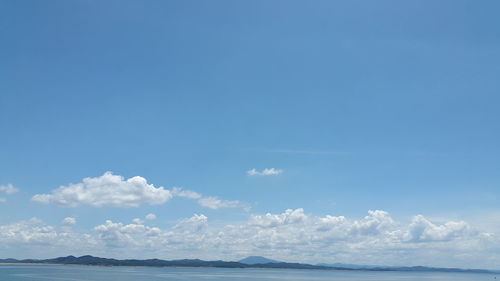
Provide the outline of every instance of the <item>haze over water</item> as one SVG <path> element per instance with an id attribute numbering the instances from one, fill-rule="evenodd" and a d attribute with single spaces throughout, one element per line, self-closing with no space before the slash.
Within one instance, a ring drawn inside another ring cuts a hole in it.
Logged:
<path id="1" fill-rule="evenodd" d="M 233 269 L 211 268 L 161 268 L 139 267 L 111 267 L 89 266 L 15 265 L 1 265 L 0 270 L 0 281 L 21 281 L 28 280 L 32 281 L 45 280 L 90 281 L 106 281 L 110 280 L 131 281 L 146 280 L 150 281 L 171 280 L 181 280 L 185 281 L 200 280 L 262 281 L 269 280 L 318 281 L 334 280 L 351 281 L 362 281 L 366 280 L 389 281 L 397 280 L 412 281 L 438 280 L 443 281 L 471 281 L 494 280 L 496 276 L 492 274 L 417 272 L 382 272 L 360 271 L 310 270 L 280 269 Z"/>

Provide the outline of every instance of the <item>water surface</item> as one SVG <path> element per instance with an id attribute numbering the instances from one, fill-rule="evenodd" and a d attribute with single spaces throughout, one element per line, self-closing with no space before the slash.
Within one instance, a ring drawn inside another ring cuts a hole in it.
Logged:
<path id="1" fill-rule="evenodd" d="M 472 281 L 495 280 L 495 274 L 455 273 L 429 272 L 381 272 L 359 271 L 313 270 L 283 269 L 236 269 L 214 268 L 174 268 L 168 267 L 164 268 L 144 267 L 110 267 L 69 265 L 65 266 L 51 265 L 0 265 L 0 281 L 44 281 L 48 280 L 75 281 L 164 281 L 168 280 L 173 281 L 179 280 L 186 281 L 202 280 L 207 281 L 213 280 L 250 281 L 265 281 L 269 280 L 276 281 L 282 280 L 301 281 L 366 281 L 424 281 L 429 280 L 452 281 Z M 499 275 L 496 280 L 500 280 Z"/>

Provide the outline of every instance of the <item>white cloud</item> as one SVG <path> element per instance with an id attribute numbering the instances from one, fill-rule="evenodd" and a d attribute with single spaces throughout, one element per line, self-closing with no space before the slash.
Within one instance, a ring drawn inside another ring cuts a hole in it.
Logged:
<path id="1" fill-rule="evenodd" d="M 242 257 L 254 254 L 267 256 L 278 260 L 315 263 L 320 262 L 337 262 L 367 264 L 398 265 L 464 266 L 471 267 L 492 267 L 497 265 L 500 260 L 500 239 L 497 233 L 479 232 L 464 222 L 445 221 L 440 223 L 433 222 L 421 215 L 415 216 L 409 224 L 398 223 L 387 212 L 380 210 L 370 211 L 365 218 L 353 219 L 337 215 L 315 216 L 307 213 L 300 207 L 275 214 L 271 213 L 251 215 L 247 221 L 231 224 L 211 223 L 204 214 L 195 214 L 191 217 L 179 220 L 175 225 L 169 228 L 162 228 L 145 225 L 141 219 L 129 224 L 108 220 L 104 223 L 95 227 L 90 233 L 73 233 L 71 228 L 58 228 L 47 225 L 36 219 L 0 226 L 0 251 L 7 254 L 17 253 L 20 246 L 24 245 L 31 250 L 35 244 L 40 252 L 68 251 L 77 252 L 84 246 L 87 253 L 96 255 L 100 253 L 110 256 L 136 258 L 147 258 L 153 256 L 166 259 L 189 258 L 236 260 Z"/>
<path id="2" fill-rule="evenodd" d="M 236 200 L 223 200 L 219 199 L 216 197 L 203 197 L 198 200 L 198 202 L 201 206 L 206 207 L 211 209 L 230 208 L 234 208 L 243 207 L 241 202 L 240 202 Z"/>
<path id="3" fill-rule="evenodd" d="M 150 213 L 146 215 L 145 218 L 145 219 L 150 220 L 154 220 L 156 219 L 156 215 L 152 213 Z"/>
<path id="4" fill-rule="evenodd" d="M 304 214 L 304 210 L 301 208 L 295 210 L 287 209 L 284 213 L 280 214 L 274 214 L 268 213 L 264 215 L 257 215 L 251 216 L 250 220 L 250 224 L 253 225 L 266 228 L 272 227 L 276 227 L 281 225 L 302 223 L 306 220 L 307 216 Z"/>
<path id="5" fill-rule="evenodd" d="M 252 176 L 267 176 L 278 175 L 284 172 L 282 171 L 284 170 L 272 168 L 266 168 L 261 171 L 259 171 L 254 168 L 252 169 L 247 171 L 247 175 Z"/>
<path id="6" fill-rule="evenodd" d="M 210 196 L 204 197 L 199 193 L 193 191 L 175 187 L 171 190 L 149 184 L 145 178 L 138 176 L 127 179 L 119 175 L 115 175 L 110 172 L 106 172 L 101 177 L 86 178 L 80 183 L 60 187 L 54 190 L 49 194 L 37 194 L 32 197 L 33 201 L 47 204 L 52 203 L 68 207 L 77 207 L 81 205 L 89 205 L 95 207 L 111 206 L 118 207 L 138 207 L 142 204 L 158 205 L 163 204 L 174 197 L 180 197 L 197 200 L 198 204 L 204 207 L 213 209 L 228 208 L 235 208 L 239 207 L 247 209 L 247 206 L 238 201 L 224 200 Z"/>
<path id="7" fill-rule="evenodd" d="M 1 197 L 0 198 L 0 203 L 5 203 L 6 201 L 6 199 Z"/>
<path id="8" fill-rule="evenodd" d="M 344 227 L 345 224 L 347 220 L 344 216 L 334 216 L 328 215 L 324 217 L 320 217 L 318 222 L 317 223 L 317 230 L 320 231 L 328 231 L 337 228 Z"/>
<path id="9" fill-rule="evenodd" d="M 4 243 L 10 243 L 14 242 L 23 243 L 37 243 L 52 242 L 57 236 L 55 229 L 51 226 L 44 225 L 42 221 L 36 218 L 31 218 L 31 219 L 22 221 L 8 225 L 0 226 L 0 240 Z"/>
<path id="10" fill-rule="evenodd" d="M 72 249 L 75 253 L 77 249 L 96 250 L 96 242 L 93 237 L 87 234 L 82 234 L 66 231 L 67 227 L 62 228 L 59 230 L 55 227 L 46 224 L 41 220 L 37 218 L 31 218 L 31 219 L 0 226 L 0 248 L 9 249 L 11 246 L 15 253 L 25 255 L 28 251 L 36 250 L 40 248 L 47 252 L 54 252 L 53 249 Z M 24 251 L 19 250 L 24 249 Z"/>
<path id="11" fill-rule="evenodd" d="M 440 225 L 437 225 L 431 222 L 421 215 L 416 215 L 413 219 L 411 223 L 406 237 L 407 237 L 409 241 L 417 242 L 432 241 L 448 241 L 457 238 L 461 237 L 468 234 L 470 229 L 469 225 L 463 221 L 450 221 Z"/>
<path id="12" fill-rule="evenodd" d="M 54 203 L 65 206 L 74 207 L 84 204 L 96 207 L 108 206 L 125 207 L 137 207 L 142 204 L 150 204 L 155 205 L 162 204 L 172 198 L 171 190 L 167 190 L 162 187 L 156 187 L 152 184 L 148 184 L 145 178 L 137 176 L 125 180 L 122 176 L 114 175 L 110 172 L 106 172 L 105 174 L 99 177 L 91 178 L 84 178 L 82 183 L 75 184 L 71 184 L 67 186 L 62 186 L 52 191 L 52 194 L 38 194 L 32 197 L 33 201 L 44 203 Z"/>
<path id="13" fill-rule="evenodd" d="M 201 206 L 207 208 L 213 209 L 230 208 L 243 208 L 248 209 L 248 207 L 244 204 L 239 201 L 235 200 L 223 200 L 218 198 L 214 196 L 203 196 L 202 194 L 189 190 L 181 189 L 183 188 L 174 187 L 172 190 L 172 195 L 178 197 L 182 197 L 192 199 L 197 199 L 197 203 Z"/>
<path id="14" fill-rule="evenodd" d="M 379 234 L 386 230 L 390 229 L 392 227 L 396 225 L 394 221 L 387 212 L 379 210 L 371 211 L 368 211 L 369 215 L 364 217 L 363 219 L 358 221 L 354 221 L 351 227 L 351 231 L 353 234 L 368 235 L 374 235 Z"/>
<path id="15" fill-rule="evenodd" d="M 75 225 L 76 223 L 76 219 L 73 217 L 67 217 L 63 219 L 61 223 L 64 225 Z"/>
<path id="16" fill-rule="evenodd" d="M 177 187 L 174 187 L 172 190 L 172 195 L 178 197 L 182 197 L 192 199 L 198 199 L 202 197 L 202 195 L 196 192 L 189 190 L 185 190 L 181 188 Z"/>
<path id="17" fill-rule="evenodd" d="M 146 226 L 144 224 L 135 222 L 134 223 L 125 225 L 121 223 L 115 223 L 108 219 L 104 224 L 95 227 L 94 229 L 97 233 L 97 238 L 104 243 L 105 246 L 113 248 L 118 247 L 125 247 L 129 246 L 131 247 L 143 245 L 144 247 L 144 243 L 153 242 L 149 239 L 156 237 L 161 234 L 161 230 L 159 228 Z"/>
<path id="18" fill-rule="evenodd" d="M 199 231 L 205 227 L 206 227 L 208 222 L 208 218 L 204 215 L 203 214 L 199 215 L 198 214 L 194 214 L 191 218 L 185 219 L 178 222 L 173 228 L 174 229 L 181 229 L 184 231 Z"/>
<path id="19" fill-rule="evenodd" d="M 133 223 L 141 225 L 144 224 L 144 221 L 139 218 L 135 218 L 131 221 L 133 221 Z"/>
<path id="20" fill-rule="evenodd" d="M 0 185 L 0 191 L 5 192 L 5 193 L 10 195 L 11 194 L 17 193 L 19 190 L 20 189 L 16 188 L 11 184 L 6 184 L 8 185 Z"/>

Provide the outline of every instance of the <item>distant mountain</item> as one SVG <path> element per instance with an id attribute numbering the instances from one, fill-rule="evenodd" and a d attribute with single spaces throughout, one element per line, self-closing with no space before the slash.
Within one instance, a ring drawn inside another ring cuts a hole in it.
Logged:
<path id="1" fill-rule="evenodd" d="M 150 259 L 145 260 L 127 259 L 123 260 L 95 257 L 88 255 L 84 256 L 78 257 L 73 256 L 61 257 L 50 259 L 42 259 L 38 260 L 34 259 L 26 259 L 22 260 L 10 259 L 0 260 L 0 263 L 27 263 L 50 264 L 92 265 L 107 266 L 140 266 L 163 267 L 208 267 L 231 268 L 282 268 L 305 269 L 334 269 L 332 268 L 307 264 L 278 262 L 274 263 L 256 264 L 246 264 L 238 262 L 228 261 L 207 261 L 196 259 L 170 260 Z"/>
<path id="2" fill-rule="evenodd" d="M 246 264 L 249 265 L 259 264 L 276 263 L 281 263 L 278 261 L 270 259 L 260 256 L 250 256 L 238 261 L 240 263 Z"/>
<path id="3" fill-rule="evenodd" d="M 485 270 L 481 269 L 472 269 L 450 268 L 439 268 L 435 267 L 417 266 L 406 267 L 402 266 L 403 267 L 377 267 L 368 269 L 368 270 L 377 271 L 413 271 L 427 272 L 431 271 L 432 272 L 459 272 L 480 273 L 498 273 L 498 271 Z"/>
<path id="4" fill-rule="evenodd" d="M 496 271 L 476 269 L 440 268 L 418 266 L 410 267 L 390 267 L 366 266 L 342 264 L 320 265 L 281 262 L 272 260 L 262 257 L 249 257 L 244 259 L 239 262 L 231 261 L 207 261 L 196 259 L 170 260 L 152 259 L 143 260 L 131 259 L 123 260 L 97 257 L 88 255 L 79 257 L 72 256 L 61 257 L 50 259 L 27 259 L 23 260 L 11 259 L 0 259 L 0 263 L 27 263 L 50 264 L 92 265 L 107 266 L 139 266 L 162 267 L 208 267 L 231 268 L 277 268 L 300 269 L 337 270 L 355 270 L 378 271 L 421 271 L 444 272 L 463 272 L 486 273 L 500 273 L 500 271 Z"/>
<path id="5" fill-rule="evenodd" d="M 130 259 L 122 260 L 105 258 L 95 257 L 88 255 L 84 256 L 78 257 L 71 256 L 54 258 L 55 259 L 39 259 L 41 260 L 31 259 L 20 260 L 12 259 L 0 260 L 0 262 L 7 263 L 31 263 L 54 264 L 88 265 L 113 266 L 140 266 L 163 267 L 211 267 L 234 268 L 240 268 L 247 267 L 247 265 L 236 262 L 218 261 L 205 261 L 197 259 L 169 260 L 152 259 L 142 260 Z"/>
<path id="6" fill-rule="evenodd" d="M 18 262 L 18 260 L 10 258 L 8 259 L 0 259 L 0 263 L 14 263 Z"/>
<path id="7" fill-rule="evenodd" d="M 337 263 L 329 264 L 323 263 L 322 263 L 316 265 L 321 266 L 336 268 L 343 268 L 355 270 L 376 271 L 414 271 L 437 272 L 462 272 L 485 273 L 499 273 L 500 271 L 476 269 L 447 268 L 430 267 L 422 266 L 413 266 L 409 267 L 403 266 L 390 266 L 368 265 L 351 264 Z"/>

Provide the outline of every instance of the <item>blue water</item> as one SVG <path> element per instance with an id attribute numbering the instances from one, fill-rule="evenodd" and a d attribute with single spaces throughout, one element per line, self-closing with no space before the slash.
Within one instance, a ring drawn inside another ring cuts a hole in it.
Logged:
<path id="1" fill-rule="evenodd" d="M 446 281 L 450 280 L 459 281 L 470 281 L 495 280 L 495 275 L 491 274 L 415 272 L 379 272 L 357 271 L 334 271 L 312 270 L 278 269 L 231 269 L 209 268 L 160 268 L 138 267 L 116 267 L 82 266 L 22 265 L 0 265 L 0 281 L 45 281 L 49 280 L 86 281 L 152 281 L 181 280 L 186 281 L 201 280 L 264 281 L 268 280 L 277 281 L 281 280 L 288 281 L 324 281 L 328 280 L 351 281 L 362 281 L 366 280 L 381 281 L 416 281 L 435 280 Z M 499 275 L 496 279 L 500 281 Z"/>

